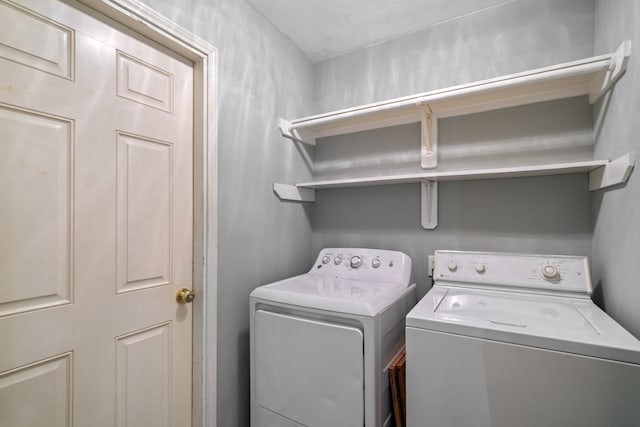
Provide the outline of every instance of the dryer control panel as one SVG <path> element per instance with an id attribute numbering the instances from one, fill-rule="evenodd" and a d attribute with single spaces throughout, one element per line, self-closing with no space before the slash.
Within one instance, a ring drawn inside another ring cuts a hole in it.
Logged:
<path id="1" fill-rule="evenodd" d="M 375 249 L 355 248 L 326 248 L 321 250 L 310 272 L 315 275 L 333 276 L 378 282 L 392 282 L 408 286 L 411 272 L 411 257 L 401 252 Z"/>
<path id="2" fill-rule="evenodd" d="M 459 285 L 471 284 L 492 287 L 518 287 L 543 291 L 556 291 L 588 295 L 592 294 L 592 288 L 587 257 L 573 256 L 516 254 L 504 253 L 449 251 L 436 251 L 434 265 L 434 282 L 454 282 Z"/>

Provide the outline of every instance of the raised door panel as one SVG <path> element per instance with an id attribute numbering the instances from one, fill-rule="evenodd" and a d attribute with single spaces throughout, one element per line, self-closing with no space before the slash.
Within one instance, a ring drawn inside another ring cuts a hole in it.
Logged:
<path id="1" fill-rule="evenodd" d="M 72 385 L 72 368 L 73 364 L 72 353 L 67 353 L 21 367 L 0 374 L 0 426 L 39 426 L 62 427 L 72 426 L 72 404 L 73 400 Z"/>
<path id="2" fill-rule="evenodd" d="M 155 108 L 171 113 L 173 109 L 173 75 L 162 69 L 119 51 L 117 57 L 117 92 L 118 96 Z"/>
<path id="3" fill-rule="evenodd" d="M 124 292 L 168 284 L 171 282 L 172 212 L 172 145 L 168 143 L 119 132 L 117 136 L 118 166 L 118 201 L 117 205 L 118 213 L 117 227 L 118 231 L 118 292 Z"/>
<path id="4" fill-rule="evenodd" d="M 72 257 L 73 131 L 72 121 L 0 104 L 0 180 L 3 184 L 0 188 L 0 208 L 0 277 L 4 285 L 0 294 L 0 316 L 8 315 L 72 302 Z"/>
<path id="5" fill-rule="evenodd" d="M 172 394 L 171 389 L 172 366 L 171 351 L 171 324 L 167 323 L 116 338 L 116 426 L 120 427 L 133 426 L 144 426 L 165 427 L 171 425 Z"/>
<path id="6" fill-rule="evenodd" d="M 50 74 L 72 80 L 74 76 L 74 31 L 69 28 L 27 9 L 14 4 L 0 3 L 0 14 L 3 18 L 0 27 L 0 57 Z"/>

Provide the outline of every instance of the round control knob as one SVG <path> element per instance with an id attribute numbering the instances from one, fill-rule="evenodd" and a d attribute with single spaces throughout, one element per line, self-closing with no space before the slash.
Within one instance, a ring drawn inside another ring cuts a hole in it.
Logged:
<path id="1" fill-rule="evenodd" d="M 380 260 L 376 258 L 377 259 L 372 260 L 372 267 L 375 268 L 379 268 L 381 264 L 381 262 Z"/>
<path id="2" fill-rule="evenodd" d="M 452 260 L 448 262 L 447 266 L 449 270 L 449 271 L 454 272 L 456 271 L 458 267 L 456 262 Z"/>
<path id="3" fill-rule="evenodd" d="M 554 265 L 548 264 L 544 264 L 546 265 L 541 266 L 540 271 L 544 279 L 550 281 L 554 281 L 559 279 L 560 278 L 560 274 L 558 268 Z"/>
<path id="4" fill-rule="evenodd" d="M 350 264 L 352 268 L 357 268 L 361 266 L 362 262 L 362 261 L 361 257 L 357 256 L 353 256 L 350 260 Z"/>
<path id="5" fill-rule="evenodd" d="M 326 264 L 329 263 L 330 259 L 330 257 L 326 255 L 322 258 L 322 264 Z"/>
<path id="6" fill-rule="evenodd" d="M 334 264 L 336 265 L 340 265 L 342 263 L 343 259 L 341 256 L 336 256 L 334 259 Z"/>
<path id="7" fill-rule="evenodd" d="M 474 267 L 476 272 L 480 274 L 483 274 L 486 270 L 486 268 L 484 264 L 482 263 L 476 263 Z"/>

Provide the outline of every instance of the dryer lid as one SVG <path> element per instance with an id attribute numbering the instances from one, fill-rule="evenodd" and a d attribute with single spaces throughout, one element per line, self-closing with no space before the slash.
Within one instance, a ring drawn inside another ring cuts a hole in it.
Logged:
<path id="1" fill-rule="evenodd" d="M 375 316 L 413 289 L 414 285 L 408 287 L 402 284 L 385 282 L 365 281 L 356 280 L 352 278 L 337 276 L 321 276 L 308 273 L 256 288 L 252 293 L 250 297 L 276 302 L 343 313 L 370 316 Z"/>
<path id="2" fill-rule="evenodd" d="M 407 316 L 406 326 L 416 328 L 451 333 L 505 342 L 636 363 L 640 363 L 640 342 L 595 305 L 591 300 L 573 297 L 540 295 L 494 290 L 485 290 L 448 286 L 434 286 Z"/>

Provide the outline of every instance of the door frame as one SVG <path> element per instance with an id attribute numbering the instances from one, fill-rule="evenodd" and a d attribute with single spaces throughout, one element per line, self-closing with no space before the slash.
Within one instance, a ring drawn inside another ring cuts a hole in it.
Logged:
<path id="1" fill-rule="evenodd" d="M 136 0 L 74 0 L 89 7 L 178 54 L 194 62 L 194 158 L 193 171 L 194 175 L 193 280 L 193 287 L 197 297 L 193 303 L 192 426 L 215 426 L 217 421 L 217 231 L 218 211 L 217 207 L 218 181 L 217 101 L 218 83 L 217 75 L 218 57 L 216 48 L 205 41 Z"/>

